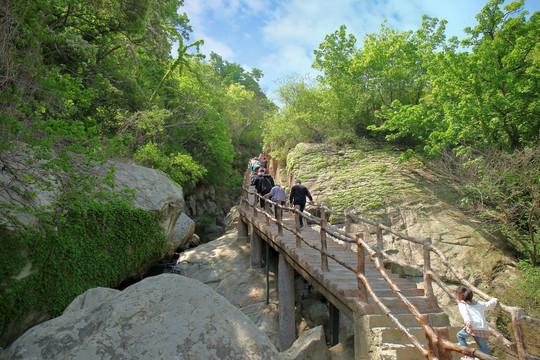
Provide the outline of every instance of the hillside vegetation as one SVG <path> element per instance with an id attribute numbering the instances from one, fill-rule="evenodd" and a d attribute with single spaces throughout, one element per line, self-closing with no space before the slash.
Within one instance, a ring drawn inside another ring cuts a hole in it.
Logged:
<path id="1" fill-rule="evenodd" d="M 322 73 L 315 80 L 305 76 L 290 76 L 276 92 L 283 106 L 277 114 L 266 122 L 263 133 L 265 149 L 274 157 L 283 162 L 312 188 L 316 199 L 340 210 L 348 209 L 390 222 L 389 208 L 411 207 L 421 214 L 425 210 L 414 201 L 433 199 L 460 209 L 496 245 L 519 264 L 521 275 L 509 285 L 495 288 L 493 293 L 509 304 L 521 307 L 532 316 L 540 317 L 540 117 L 540 13 L 529 14 L 522 10 L 523 0 L 504 5 L 503 0 L 490 0 L 476 17 L 477 22 L 464 30 L 469 37 L 461 40 L 445 33 L 446 21 L 424 16 L 418 31 L 396 31 L 383 23 L 379 32 L 365 35 L 360 46 L 354 34 L 348 33 L 345 25 L 326 37 L 314 52 L 316 58 L 312 66 Z M 508 328 L 509 320 L 502 317 L 497 320 L 501 328 Z"/>

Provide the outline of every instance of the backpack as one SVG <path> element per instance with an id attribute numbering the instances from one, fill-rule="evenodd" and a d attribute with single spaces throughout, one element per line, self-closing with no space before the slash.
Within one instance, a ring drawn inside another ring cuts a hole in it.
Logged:
<path id="1" fill-rule="evenodd" d="M 271 181 L 268 176 L 264 176 L 260 179 L 261 185 L 260 184 L 261 192 L 263 193 L 267 193 L 271 191 L 272 187 Z"/>

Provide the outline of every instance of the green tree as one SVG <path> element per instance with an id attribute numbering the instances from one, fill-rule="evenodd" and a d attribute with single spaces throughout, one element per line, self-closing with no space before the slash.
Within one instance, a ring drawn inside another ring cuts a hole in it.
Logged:
<path id="1" fill-rule="evenodd" d="M 284 161 L 288 151 L 300 142 L 320 142 L 330 138 L 336 133 L 335 119 L 328 101 L 327 90 L 316 86 L 308 77 L 295 75 L 283 80 L 281 85 L 276 92 L 279 102 L 284 105 L 273 117 L 269 117 L 265 123 L 263 133 L 265 149 L 270 151 L 272 156 Z"/>
<path id="2" fill-rule="evenodd" d="M 540 38 L 540 13 L 535 13 L 527 19 L 527 12 L 521 10 L 524 1 L 514 2 L 504 7 L 505 13 L 499 8 L 503 1 L 491 0 L 477 16 L 478 25 L 472 29 L 467 27 L 466 32 L 472 36 L 460 42 L 462 46 L 471 46 L 471 52 L 457 53 L 457 40 L 453 39 L 445 49 L 437 54 L 436 61 L 430 63 L 428 68 L 431 90 L 418 104 L 406 104 L 400 101 L 384 108 L 380 115 L 385 123 L 371 130 L 389 132 L 389 139 L 411 137 L 429 154 L 438 154 L 449 146 L 464 149 L 471 147 L 497 146 L 504 150 L 518 149 L 538 143 L 540 131 L 539 108 L 539 67 L 538 58 Z"/>

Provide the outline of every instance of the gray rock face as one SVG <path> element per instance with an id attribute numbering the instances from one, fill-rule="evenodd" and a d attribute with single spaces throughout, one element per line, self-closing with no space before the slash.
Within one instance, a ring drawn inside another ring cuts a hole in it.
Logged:
<path id="1" fill-rule="evenodd" d="M 266 305 L 265 276 L 264 269 L 250 269 L 250 252 L 249 241 L 244 238 L 237 238 L 237 231 L 231 231 L 218 239 L 189 250 L 181 254 L 175 269 L 183 275 L 194 278 L 210 286 L 217 292 L 229 300 L 232 304 L 237 306 L 263 331 L 268 335 L 275 346 L 279 346 L 278 302 L 277 285 L 277 259 L 270 259 L 269 280 L 269 305 Z M 296 316 L 297 330 L 298 334 L 322 324 L 328 320 L 326 305 L 316 298 L 317 294 L 299 290 L 306 285 L 301 278 L 297 278 L 298 285 L 295 290 L 297 311 Z M 324 347 L 327 346 L 323 339 Z"/>
<path id="2" fill-rule="evenodd" d="M 44 162 L 38 161 L 31 165 L 27 164 L 28 155 L 16 148 L 0 153 L 0 162 L 9 168 L 0 171 L 0 203 L 20 207 L 32 207 L 36 208 L 52 205 L 58 195 L 57 190 L 54 188 L 48 191 L 37 186 L 18 180 L 26 177 L 31 178 L 43 182 L 50 181 L 53 185 L 58 178 L 40 171 L 40 166 Z M 27 213 L 20 212 L 16 210 L 12 210 L 9 215 L 26 225 L 34 225 L 37 220 L 34 216 Z M 0 222 L 9 224 L 9 217 L 2 211 L 0 211 Z"/>
<path id="3" fill-rule="evenodd" d="M 74 299 L 70 305 L 64 310 L 63 314 L 65 314 L 83 309 L 84 308 L 90 308 L 101 304 L 101 303 L 109 301 L 120 293 L 120 290 L 113 289 L 109 288 L 98 287 L 96 288 L 90 289 L 85 292 Z"/>
<path id="4" fill-rule="evenodd" d="M 136 195 L 128 200 L 136 206 L 142 209 L 161 213 L 161 225 L 164 229 L 168 240 L 172 241 L 176 222 L 184 208 L 184 195 L 182 189 L 173 183 L 162 171 L 110 159 L 106 164 L 92 169 L 82 168 L 78 170 L 82 172 L 89 171 L 98 176 L 105 174 L 111 166 L 116 169 L 114 178 L 115 190 L 136 189 Z M 56 184 L 57 177 L 63 177 L 62 173 L 53 175 L 39 168 L 41 163 L 37 161 L 30 166 L 25 163 L 30 155 L 18 150 L 4 151 L 0 155 L 1 162 L 9 164 L 10 171 L 17 174 L 17 178 L 7 171 L 0 171 L 0 203 L 16 206 L 39 207 L 52 205 L 59 195 L 59 191 Z M 10 215 L 27 225 L 33 225 L 36 220 L 33 216 L 12 210 Z M 26 177 L 37 179 L 42 182 L 50 182 L 51 188 L 45 189 L 24 183 L 16 179 Z M 0 221 L 5 222 L 7 218 L 4 213 L 0 211 Z"/>
<path id="5" fill-rule="evenodd" d="M 236 231 L 231 231 L 217 240 L 206 243 L 182 253 L 175 268 L 182 274 L 196 279 L 210 286 L 217 292 L 228 299 L 231 303 L 237 306 L 262 330 L 268 335 L 275 346 L 279 346 L 279 335 L 277 297 L 277 290 L 275 286 L 275 269 L 271 268 L 270 277 L 270 304 L 266 306 L 265 277 L 263 269 L 250 269 L 250 247 L 246 239 L 238 240 Z"/>
<path id="6" fill-rule="evenodd" d="M 158 260 L 173 249 L 172 241 L 174 233 L 174 227 L 184 207 L 183 190 L 176 185 L 162 172 L 157 170 L 117 161 L 108 161 L 105 165 L 91 169 L 82 165 L 74 170 L 82 173 L 87 172 L 100 176 L 109 171 L 109 167 L 115 167 L 116 171 L 114 179 L 115 190 L 134 189 L 137 193 L 129 200 L 137 207 L 160 214 L 160 225 L 164 230 L 169 242 L 162 252 L 153 258 L 143 258 L 129 270 L 135 276 L 139 275 L 145 271 L 150 261 Z M 40 167 L 40 162 L 27 164 L 30 155 L 18 150 L 0 152 L 0 162 L 7 165 L 8 169 L 0 171 L 0 202 L 9 206 L 37 208 L 54 204 L 59 195 L 59 188 L 56 180 L 62 179 L 67 174 L 60 172 L 48 172 Z M 23 318 L 17 320 L 17 327 L 10 323 L 0 335 L 3 341 L 12 341 L 23 330 L 51 317 L 48 313 L 31 311 Z M 37 219 L 32 215 L 13 210 L 9 215 L 14 217 L 25 225 L 31 226 L 35 224 Z M 21 280 L 39 270 L 34 268 L 29 261 L 15 278 Z M 26 177 L 37 179 L 42 183 L 51 182 L 51 188 L 47 189 L 16 180 Z M 8 218 L 5 209 L 0 211 L 0 222 L 5 223 Z M 89 236 L 88 241 L 92 240 Z"/>
<path id="7" fill-rule="evenodd" d="M 331 354 L 326 344 L 324 331 L 322 326 L 318 326 L 304 332 L 287 351 L 281 353 L 279 359 L 284 360 L 331 360 Z"/>
<path id="8" fill-rule="evenodd" d="M 84 294 L 86 301 L 77 300 L 64 315 L 41 324 L 29 330 L 0 355 L 0 359 L 154 359 L 276 359 L 279 354 L 266 335 L 253 324 L 243 313 L 201 282 L 178 275 L 164 274 L 155 277 L 147 278 L 119 292 L 98 292 L 98 301 L 89 301 L 93 293 Z"/>
<path id="9" fill-rule="evenodd" d="M 185 248 L 190 237 L 194 234 L 195 230 L 195 222 L 191 219 L 184 213 L 182 213 L 176 222 L 174 233 L 172 241 L 172 245 L 174 249 Z"/>
<path id="10" fill-rule="evenodd" d="M 135 197 L 130 200 L 135 206 L 146 210 L 159 212 L 161 215 L 161 226 L 165 229 L 165 233 L 169 242 L 172 243 L 175 230 L 176 223 L 184 208 L 184 197 L 182 189 L 173 183 L 162 171 L 116 161 L 109 161 L 102 169 L 106 169 L 113 165 L 116 168 L 114 180 L 116 190 L 132 189 L 136 191 Z"/>

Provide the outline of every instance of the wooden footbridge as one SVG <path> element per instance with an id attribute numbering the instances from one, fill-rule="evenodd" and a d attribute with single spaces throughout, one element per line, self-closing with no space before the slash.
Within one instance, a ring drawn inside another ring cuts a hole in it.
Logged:
<path id="1" fill-rule="evenodd" d="M 439 359 L 444 360 L 458 358 L 464 354 L 483 360 L 497 359 L 481 352 L 474 347 L 464 347 L 454 342 L 456 329 L 449 329 L 449 318 L 438 306 L 432 283 L 436 282 L 448 295 L 457 300 L 454 293 L 431 269 L 431 254 L 435 254 L 454 275 L 457 281 L 470 288 L 481 298 L 490 300 L 490 296 L 475 287 L 451 264 L 443 253 L 432 245 L 430 239 L 420 239 L 409 236 L 374 221 L 348 212 L 338 213 L 324 206 L 318 206 L 318 217 L 266 200 L 263 209 L 258 206 L 259 196 L 254 189 L 245 184 L 240 207 L 239 236 L 250 237 L 252 267 L 262 267 L 265 242 L 267 255 L 266 264 L 268 277 L 268 249 L 272 248 L 279 254 L 278 279 L 280 340 L 281 351 L 288 349 L 295 339 L 294 272 L 299 273 L 329 301 L 333 332 L 333 344 L 338 342 L 339 311 L 354 322 L 355 359 Z M 490 329 L 502 351 L 518 359 L 540 359 L 529 351 L 523 337 L 522 322 L 540 325 L 540 321 L 525 315 L 521 309 L 500 304 L 501 309 L 511 314 L 515 342 L 508 341 L 497 329 Z M 391 258 L 383 249 L 383 236 L 386 232 L 423 247 L 423 264 L 407 264 Z M 421 287 L 387 271 L 384 265 L 393 263 L 424 275 Z M 351 221 L 361 222 L 375 230 L 368 233 L 351 233 Z M 329 223 L 327 219 L 330 214 L 344 219 L 344 226 L 338 227 Z M 304 218 L 305 227 L 300 229 L 299 216 Z M 270 204 L 274 209 L 273 213 L 269 209 Z"/>

